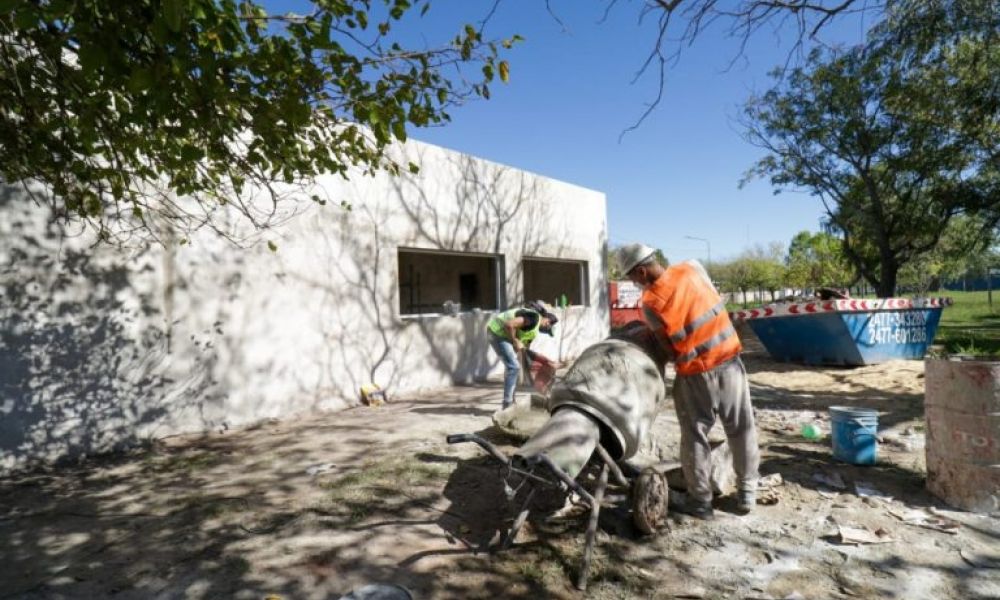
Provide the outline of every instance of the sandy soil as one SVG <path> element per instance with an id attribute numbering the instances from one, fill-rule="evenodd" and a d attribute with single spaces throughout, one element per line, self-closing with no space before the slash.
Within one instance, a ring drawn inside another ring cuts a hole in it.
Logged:
<path id="1" fill-rule="evenodd" d="M 391 582 L 406 586 L 416 598 L 857 598 L 958 599 L 1000 597 L 1000 518 L 950 510 L 924 490 L 923 364 L 902 362 L 854 369 L 812 368 L 774 363 L 749 339 L 745 361 L 750 372 L 763 453 L 762 474 L 781 474 L 784 483 L 764 494 L 778 501 L 741 518 L 731 512 L 732 498 L 719 498 L 714 522 L 700 522 L 671 514 L 667 528 L 651 538 L 638 535 L 623 506 L 603 509 L 589 588 L 584 595 L 573 588 L 583 546 L 583 521 L 572 513 L 561 518 L 533 517 L 510 550 L 494 548 L 515 512 L 504 493 L 504 472 L 474 445 L 446 445 L 446 433 L 479 432 L 510 452 L 517 442 L 498 432 L 489 419 L 500 400 L 499 384 L 454 389 L 421 398 L 397 398 L 381 408 L 364 407 L 219 434 L 170 438 L 145 451 L 0 481 L 0 598 L 334 598 L 368 582 Z M 829 440 L 807 441 L 799 433 L 804 422 L 829 426 L 827 410 L 832 404 L 877 408 L 882 436 L 879 466 L 860 467 L 832 461 Z M 664 406 L 654 428 L 658 455 L 666 460 L 676 459 L 678 436 L 672 407 Z M 884 534 L 879 544 L 848 545 L 840 542 L 841 526 Z M 901 519 L 915 510 L 954 528 L 943 531 Z M 876 489 L 883 498 L 859 495 L 857 485 Z"/>

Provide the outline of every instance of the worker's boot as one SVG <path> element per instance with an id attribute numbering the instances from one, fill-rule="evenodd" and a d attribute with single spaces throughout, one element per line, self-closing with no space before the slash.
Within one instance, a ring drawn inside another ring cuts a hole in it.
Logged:
<path id="1" fill-rule="evenodd" d="M 685 500 L 670 507 L 675 512 L 697 518 L 703 520 L 712 520 L 714 517 L 714 511 L 710 502 L 699 502 L 688 496 Z"/>
<path id="2" fill-rule="evenodd" d="M 737 514 L 745 515 L 750 513 L 754 509 L 756 502 L 756 495 L 754 491 L 749 491 L 746 490 L 738 492 L 737 506 L 736 509 Z"/>

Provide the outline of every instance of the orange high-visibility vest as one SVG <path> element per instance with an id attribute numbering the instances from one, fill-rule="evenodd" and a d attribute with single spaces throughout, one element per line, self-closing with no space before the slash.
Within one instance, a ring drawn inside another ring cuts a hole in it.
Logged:
<path id="1" fill-rule="evenodd" d="M 644 318 L 662 343 L 669 344 L 675 353 L 676 373 L 683 375 L 691 375 L 705 372 L 732 358 L 740 353 L 742 346 L 730 320 L 724 303 L 699 264 L 681 263 L 669 267 L 653 284 L 644 289 L 641 300 Z"/>

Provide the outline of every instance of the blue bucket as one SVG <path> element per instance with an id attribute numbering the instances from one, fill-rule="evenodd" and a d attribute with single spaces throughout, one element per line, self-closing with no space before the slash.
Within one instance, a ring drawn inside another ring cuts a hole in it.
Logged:
<path id="1" fill-rule="evenodd" d="M 878 415 L 876 411 L 872 409 L 847 407 L 829 407 L 832 426 L 831 433 L 834 457 L 839 460 L 856 465 L 872 465 L 876 463 L 877 447 L 877 427 Z"/>

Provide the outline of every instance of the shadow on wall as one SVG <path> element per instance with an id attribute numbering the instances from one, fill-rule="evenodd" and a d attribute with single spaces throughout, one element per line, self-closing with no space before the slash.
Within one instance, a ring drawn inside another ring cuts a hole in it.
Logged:
<path id="1" fill-rule="evenodd" d="M 507 307 L 523 303 L 523 264 L 519 257 L 545 255 L 556 259 L 568 254 L 570 246 L 566 229 L 558 226 L 553 212 L 551 192 L 544 181 L 536 176 L 494 163 L 483 162 L 464 155 L 449 158 L 450 171 L 456 175 L 458 182 L 447 202 L 443 205 L 428 195 L 425 176 L 421 174 L 402 177 L 394 182 L 395 199 L 416 227 L 412 235 L 398 241 L 400 245 L 447 251 L 473 252 L 504 255 L 514 263 L 507 265 L 504 295 Z M 492 313 L 472 311 L 449 317 L 421 317 L 403 323 L 418 332 L 431 352 L 427 365 L 449 374 L 453 383 L 481 382 L 500 361 L 489 349 L 486 324 Z M 392 293 L 394 307 L 398 287 L 394 282 Z M 423 163 L 423 156 L 416 156 L 414 162 Z"/>
<path id="2" fill-rule="evenodd" d="M 443 251 L 530 256 L 544 251 L 551 256 L 561 256 L 568 246 L 563 228 L 545 227 L 551 209 L 550 194 L 543 180 L 507 167 L 460 156 L 418 173 L 386 179 L 388 195 L 375 198 L 367 185 L 349 185 L 345 191 L 355 208 L 332 217 L 323 214 L 308 235 L 317 254 L 330 258 L 309 272 L 301 271 L 293 275 L 310 289 L 321 293 L 317 323 L 324 339 L 324 369 L 330 379 L 317 386 L 356 390 L 369 381 L 391 390 L 410 391 L 484 379 L 499 361 L 490 353 L 485 328 L 490 312 L 469 311 L 455 316 L 434 315 L 403 317 L 399 316 L 398 246 Z M 520 263 L 508 272 L 506 298 L 520 296 Z M 423 163 L 423 155 L 407 157 L 413 162 Z"/>
<path id="3" fill-rule="evenodd" d="M 148 251 L 122 262 L 84 244 L 85 236 L 71 237 L 42 210 L 27 200 L 21 188 L 0 185 L 0 213 L 4 227 L 0 246 L 0 473 L 62 458 L 111 451 L 142 442 L 143 433 L 168 414 L 168 403 L 195 403 L 207 379 L 194 373 L 185 381 L 176 381 L 165 374 L 170 360 L 165 332 L 149 323 L 163 320 L 149 295 L 136 292 L 132 279 L 155 269 Z"/>

